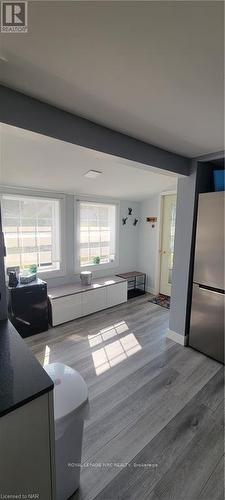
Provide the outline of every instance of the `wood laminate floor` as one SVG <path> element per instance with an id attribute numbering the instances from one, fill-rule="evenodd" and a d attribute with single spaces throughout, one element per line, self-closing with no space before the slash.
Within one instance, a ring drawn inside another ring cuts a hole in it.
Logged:
<path id="1" fill-rule="evenodd" d="M 72 500 L 114 500 L 118 499 L 143 500 L 224 500 L 223 475 L 224 468 L 223 419 L 223 366 L 190 348 L 185 348 L 166 338 L 169 311 L 149 302 L 147 295 L 133 299 L 122 305 L 70 322 L 28 339 L 28 344 L 42 364 L 57 361 L 62 362 L 78 370 L 87 382 L 90 400 L 90 418 L 85 422 L 80 488 Z"/>

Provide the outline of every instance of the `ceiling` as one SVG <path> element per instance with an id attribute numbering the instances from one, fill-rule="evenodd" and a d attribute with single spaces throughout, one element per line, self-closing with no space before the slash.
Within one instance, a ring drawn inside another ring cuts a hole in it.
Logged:
<path id="1" fill-rule="evenodd" d="M 1 62 L 1 78 L 3 83 L 42 100 L 143 140 L 189 157 L 210 153 L 223 149 L 224 90 L 223 69 L 224 61 L 223 36 L 224 30 L 223 1 L 149 1 L 145 2 L 115 1 L 81 1 L 29 2 L 28 22 L 30 31 L 26 34 L 0 34 L 0 54 L 7 62 Z"/>
<path id="2" fill-rule="evenodd" d="M 49 190 L 64 193 L 71 193 L 102 196 L 135 201 L 139 201 L 159 192 L 176 188 L 176 177 L 157 173 L 139 164 L 98 152 L 21 129 L 2 124 L 0 132 L 1 140 L 0 184 L 13 187 L 20 187 Z M 102 175 L 95 179 L 85 178 L 84 174 L 91 169 L 101 171 Z"/>

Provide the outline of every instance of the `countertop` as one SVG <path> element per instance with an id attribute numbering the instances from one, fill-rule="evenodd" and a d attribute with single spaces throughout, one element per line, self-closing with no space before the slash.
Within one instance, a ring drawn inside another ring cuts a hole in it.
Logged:
<path id="1" fill-rule="evenodd" d="M 25 404 L 43 394 L 53 389 L 54 385 L 52 381 L 35 357 L 19 334 L 8 320 L 0 321 L 0 417 Z"/>
<path id="2" fill-rule="evenodd" d="M 119 283 L 126 281 L 126 280 L 117 276 L 113 275 L 108 277 L 98 278 L 93 278 L 91 285 L 84 285 L 80 282 L 72 283 L 74 284 L 61 285 L 57 287 L 53 288 L 48 288 L 48 297 L 52 300 L 74 294 L 84 292 L 98 288 L 100 288 Z"/>

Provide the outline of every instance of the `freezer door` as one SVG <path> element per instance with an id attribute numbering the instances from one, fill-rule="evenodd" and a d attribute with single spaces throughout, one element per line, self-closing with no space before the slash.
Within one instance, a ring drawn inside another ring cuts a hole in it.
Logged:
<path id="1" fill-rule="evenodd" d="M 223 293 L 218 292 L 202 288 L 202 287 L 194 283 L 193 288 L 191 319 L 189 341 L 189 345 L 194 348 L 211 357 L 220 362 L 224 363 L 224 301 L 225 297 Z"/>
<path id="2" fill-rule="evenodd" d="M 224 192 L 215 192 L 209 193 L 200 194 L 199 200 L 197 226 L 196 241 L 194 275 L 194 282 L 206 285 L 207 286 L 224 290 Z"/>

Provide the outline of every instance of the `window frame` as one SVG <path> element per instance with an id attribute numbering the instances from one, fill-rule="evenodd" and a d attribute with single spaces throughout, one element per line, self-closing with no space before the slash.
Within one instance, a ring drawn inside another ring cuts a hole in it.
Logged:
<path id="1" fill-rule="evenodd" d="M 112 269 L 119 266 L 119 221 L 120 203 L 119 201 L 106 198 L 80 196 L 75 199 L 74 207 L 75 215 L 74 219 L 75 221 L 75 273 L 79 273 L 83 271 L 99 271 L 108 269 Z M 84 266 L 80 266 L 80 203 L 84 202 L 96 204 L 111 205 L 115 206 L 116 211 L 115 218 L 115 260 L 112 262 L 96 264 L 91 264 Z"/>
<path id="2" fill-rule="evenodd" d="M 19 189 L 9 188 L 0 189 L 0 205 L 4 196 L 14 196 L 19 198 L 22 197 L 42 199 L 59 201 L 59 247 L 60 261 L 60 265 L 59 269 L 48 269 L 38 270 L 37 277 L 44 280 L 46 279 L 53 278 L 62 277 L 66 275 L 66 267 L 65 254 L 66 256 L 65 245 L 62 244 L 65 240 L 65 195 L 56 193 L 46 192 L 42 192 L 44 193 L 38 191 L 18 188 Z"/>

